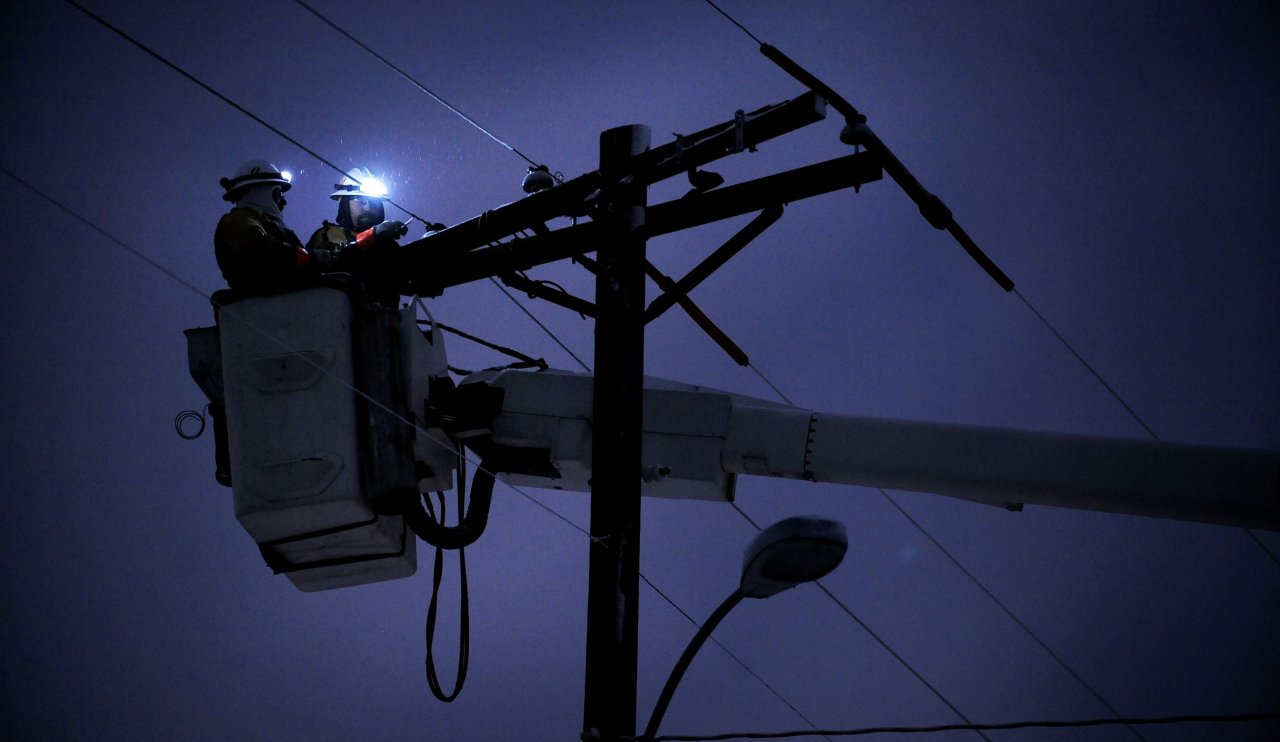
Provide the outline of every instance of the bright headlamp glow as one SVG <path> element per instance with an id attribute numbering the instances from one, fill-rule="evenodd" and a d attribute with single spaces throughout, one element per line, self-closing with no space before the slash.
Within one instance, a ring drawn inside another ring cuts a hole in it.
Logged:
<path id="1" fill-rule="evenodd" d="M 281 177 L 286 181 L 291 183 L 292 179 L 292 172 L 285 170 L 280 173 Z"/>
<path id="2" fill-rule="evenodd" d="M 385 197 L 388 191 L 384 183 L 380 180 L 374 177 L 367 177 L 360 182 L 361 190 L 365 193 L 372 197 Z"/>

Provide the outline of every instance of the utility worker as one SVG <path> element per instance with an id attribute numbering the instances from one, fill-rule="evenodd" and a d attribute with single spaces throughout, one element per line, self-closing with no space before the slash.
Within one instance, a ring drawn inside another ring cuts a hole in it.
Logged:
<path id="1" fill-rule="evenodd" d="M 259 158 L 243 163 L 232 177 L 219 180 L 225 192 L 222 199 L 234 203 L 233 207 L 218 223 L 214 238 L 216 260 L 230 288 L 237 290 L 284 284 L 295 278 L 331 268 L 334 262 L 332 253 L 319 255 L 305 249 L 296 234 L 285 225 L 281 214 L 287 202 L 282 194 L 291 188 L 290 179 L 271 163 Z"/>
<path id="2" fill-rule="evenodd" d="M 367 168 L 357 167 L 343 177 L 329 197 L 339 203 L 335 222 L 325 221 L 308 240 L 307 247 L 310 252 L 337 255 L 337 269 L 352 273 L 363 279 L 371 297 L 380 304 L 394 307 L 399 302 L 389 252 L 396 246 L 396 240 L 407 233 L 408 228 L 402 221 L 385 219 L 384 201 L 387 195 L 386 188 Z"/>

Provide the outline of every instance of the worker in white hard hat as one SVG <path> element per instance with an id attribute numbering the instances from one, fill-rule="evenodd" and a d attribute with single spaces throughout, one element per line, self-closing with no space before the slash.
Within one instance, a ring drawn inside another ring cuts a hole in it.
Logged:
<path id="1" fill-rule="evenodd" d="M 408 227 L 401 221 L 385 219 L 384 201 L 387 197 L 387 188 L 368 168 L 358 167 L 343 176 L 330 197 L 339 203 L 335 222 L 325 221 L 308 240 L 307 249 L 316 253 L 326 252 L 336 255 L 338 268 L 363 278 L 372 298 L 381 303 L 394 306 L 398 299 L 385 250 L 395 247 L 397 239 L 407 233 Z"/>
<path id="2" fill-rule="evenodd" d="M 266 160 L 254 159 L 242 164 L 233 176 L 221 179 L 220 184 L 224 190 L 223 199 L 233 203 L 233 207 L 218 223 L 214 238 L 216 260 L 230 288 L 239 290 L 282 284 L 301 276 L 330 269 L 333 261 L 331 256 L 318 256 L 304 248 L 296 234 L 285 225 L 282 214 L 286 201 L 283 194 L 291 188 L 290 176 Z"/>

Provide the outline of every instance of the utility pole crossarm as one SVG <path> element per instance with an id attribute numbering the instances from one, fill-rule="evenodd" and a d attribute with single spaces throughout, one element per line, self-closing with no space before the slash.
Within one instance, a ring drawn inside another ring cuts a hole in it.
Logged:
<path id="1" fill-rule="evenodd" d="M 648 207 L 643 233 L 649 238 L 807 198 L 880 180 L 882 172 L 874 155 L 866 152 L 845 156 Z M 541 234 L 459 252 L 446 250 L 433 255 L 433 246 L 453 228 L 408 244 L 402 249 L 408 259 L 399 274 L 406 277 L 400 291 L 405 295 L 438 295 L 448 288 L 493 276 L 523 270 L 595 251 L 601 236 L 597 222 L 587 221 Z"/>
<path id="2" fill-rule="evenodd" d="M 745 114 L 740 111 L 731 119 L 630 158 L 606 179 L 599 170 L 586 173 L 554 187 L 498 207 L 443 230 L 406 244 L 397 252 L 395 273 L 403 277 L 402 295 L 436 295 L 446 287 L 471 280 L 459 281 L 440 277 L 440 270 L 452 261 L 527 230 L 533 230 L 558 217 L 586 217 L 593 205 L 606 196 L 603 192 L 626 182 L 648 185 L 685 172 L 824 119 L 826 101 L 810 91 L 798 97 Z M 486 272 L 481 278 L 504 271 Z"/>

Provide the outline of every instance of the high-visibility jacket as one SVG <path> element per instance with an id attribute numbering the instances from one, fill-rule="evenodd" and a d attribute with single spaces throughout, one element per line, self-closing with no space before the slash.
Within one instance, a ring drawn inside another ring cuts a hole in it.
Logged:
<path id="1" fill-rule="evenodd" d="M 228 286 L 236 290 L 282 284 L 298 277 L 312 273 L 321 268 L 293 231 L 269 219 L 255 209 L 244 207 L 235 207 L 222 217 L 217 226 L 214 238 L 216 259 Z"/>
<path id="2" fill-rule="evenodd" d="M 395 240 L 375 237 L 375 229 L 371 228 L 358 232 L 326 220 L 312 235 L 307 242 L 306 249 L 316 255 L 333 256 L 329 260 L 333 267 L 326 270 L 336 270 L 354 274 L 362 280 L 371 298 L 378 303 L 394 307 L 398 302 L 394 269 L 389 261 L 390 255 L 388 251 L 396 246 Z"/>

